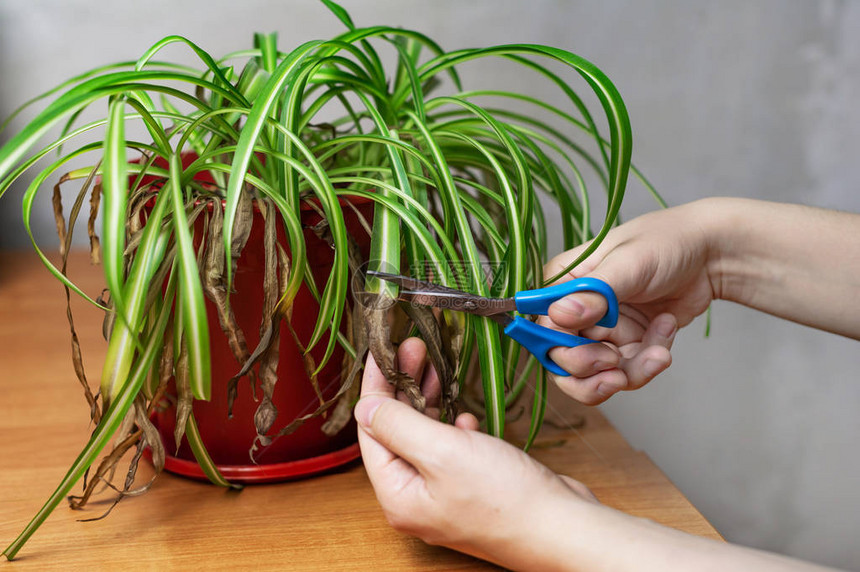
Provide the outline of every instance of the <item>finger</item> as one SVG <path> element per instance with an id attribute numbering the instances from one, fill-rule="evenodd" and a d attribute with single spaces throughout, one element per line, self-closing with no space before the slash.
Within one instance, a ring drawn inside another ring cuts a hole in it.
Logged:
<path id="1" fill-rule="evenodd" d="M 388 452 L 402 458 L 420 472 L 424 473 L 451 456 L 453 450 L 457 448 L 456 442 L 461 434 L 458 429 L 435 421 L 418 412 L 408 405 L 392 399 L 374 396 L 359 399 L 355 409 L 355 416 L 360 428 L 378 444 L 382 445 Z"/>
<path id="2" fill-rule="evenodd" d="M 440 420 L 441 416 L 441 409 L 438 407 L 425 407 L 423 414 L 428 417 L 436 421 Z"/>
<path id="3" fill-rule="evenodd" d="M 599 341 L 610 341 L 619 346 L 641 340 L 642 336 L 649 325 L 649 318 L 640 311 L 632 306 L 625 304 L 620 304 L 617 324 L 612 329 L 593 325 L 605 315 L 606 302 L 598 300 L 594 303 L 594 307 L 585 311 L 582 315 L 575 316 L 563 307 L 571 303 L 579 304 L 574 298 L 581 295 L 577 294 L 562 299 L 550 306 L 548 316 L 538 321 L 548 327 L 574 333 L 578 330 L 580 336 Z M 602 300 L 601 296 L 590 294 L 596 296 Z"/>
<path id="4" fill-rule="evenodd" d="M 428 410 L 433 408 L 437 409 L 440 407 L 442 388 L 438 374 L 433 364 L 428 362 L 424 372 L 423 379 L 420 380 L 422 393 L 426 400 Z"/>
<path id="5" fill-rule="evenodd" d="M 583 499 L 596 504 L 600 504 L 599 500 L 587 486 L 580 482 L 566 475 L 559 474 L 558 476 L 566 486 Z"/>
<path id="6" fill-rule="evenodd" d="M 413 337 L 405 340 L 400 346 L 397 353 L 399 366 L 401 370 L 412 377 L 419 385 L 427 403 L 424 413 L 434 419 L 438 419 L 440 415 L 439 405 L 441 397 L 441 384 L 435 369 L 429 361 L 425 342 L 419 338 Z M 404 394 L 398 393 L 398 399 L 403 402 L 410 403 Z"/>
<path id="7" fill-rule="evenodd" d="M 418 474 L 405 460 L 399 458 L 383 444 L 374 439 L 359 422 L 358 427 L 358 439 L 364 464 L 375 490 L 391 490 L 396 483 L 391 481 Z M 371 401 L 397 403 L 394 397 L 394 388 L 385 378 L 375 361 L 372 354 L 368 352 L 361 388 L 361 397 L 355 408 L 355 414 L 357 419 L 362 406 Z"/>
<path id="8" fill-rule="evenodd" d="M 622 358 L 620 366 L 625 372 L 628 379 L 628 389 L 637 389 L 645 385 L 671 365 L 672 359 L 670 351 L 678 328 L 676 318 L 671 314 L 661 314 L 654 319 L 644 334 L 638 350 L 634 355 Z"/>
<path id="9" fill-rule="evenodd" d="M 627 384 L 626 373 L 622 370 L 617 368 L 604 371 L 589 377 L 579 378 L 572 376 L 565 377 L 552 375 L 552 379 L 563 392 L 581 403 L 588 405 L 595 405 L 600 404 L 619 391 L 626 388 Z"/>
<path id="10" fill-rule="evenodd" d="M 642 387 L 668 368 L 672 362 L 671 354 L 668 349 L 661 346 L 648 346 L 630 359 L 622 360 L 621 367 L 625 373 L 629 381 L 628 386 L 624 388 L 629 390 L 638 389 Z"/>
<path id="11" fill-rule="evenodd" d="M 586 248 L 586 245 L 581 245 L 570 250 L 560 253 L 548 261 L 544 267 L 544 275 L 547 279 L 552 277 L 565 268 L 578 257 L 580 252 Z"/>
<path id="12" fill-rule="evenodd" d="M 666 313 L 659 315 L 653 320 L 648 323 L 638 338 L 632 339 L 627 343 L 618 344 L 621 351 L 622 358 L 631 358 L 637 354 L 643 349 L 654 345 L 663 347 L 670 350 L 679 327 L 677 320 L 672 314 Z"/>
<path id="13" fill-rule="evenodd" d="M 566 276 L 559 281 L 589 276 L 602 280 L 611 286 L 620 303 L 633 300 L 650 281 L 655 270 L 654 264 L 650 264 L 643 260 L 636 246 L 617 242 L 620 237 L 616 236 L 616 240 L 606 240 L 587 258 Z M 582 246 L 562 254 L 550 261 L 545 268 L 545 277 L 550 278 L 563 269 L 579 255 L 584 247 Z M 606 304 L 594 298 L 576 297 L 576 299 L 586 305 L 593 303 Z"/>
<path id="14" fill-rule="evenodd" d="M 549 306 L 548 315 L 554 323 L 563 328 L 571 330 L 577 330 L 594 324 L 606 314 L 608 307 L 606 299 L 597 293 L 589 292 L 583 292 L 566 296 L 558 300 Z"/>
<path id="15" fill-rule="evenodd" d="M 368 352 L 361 385 L 361 396 L 368 394 L 387 396 L 393 398 L 395 397 L 395 387 L 385 378 L 374 359 L 371 352 Z"/>
<path id="16" fill-rule="evenodd" d="M 667 349 L 671 349 L 674 339 L 679 327 L 677 319 L 673 314 L 665 313 L 657 316 L 651 321 L 643 338 L 643 344 L 648 345 L 659 345 Z"/>
<path id="17" fill-rule="evenodd" d="M 607 328 L 596 326 L 581 329 L 579 335 L 598 341 L 610 341 L 616 345 L 619 346 L 641 341 L 648 325 L 647 318 L 644 322 L 643 326 L 638 319 L 634 319 L 624 314 L 620 314 L 617 325 L 613 328 Z"/>
<path id="18" fill-rule="evenodd" d="M 455 421 L 454 425 L 458 428 L 465 430 L 472 431 L 477 431 L 479 428 L 479 421 L 473 414 L 469 413 L 463 413 L 458 415 Z"/>
<path id="19" fill-rule="evenodd" d="M 591 376 L 605 370 L 617 367 L 621 358 L 620 354 L 613 348 L 606 344 L 600 343 L 588 343 L 573 348 L 559 346 L 550 350 L 548 355 L 554 362 L 567 372 L 576 377 L 582 378 Z"/>
<path id="20" fill-rule="evenodd" d="M 647 318 L 641 319 L 637 316 L 633 317 L 627 314 L 622 305 L 622 312 L 619 316 L 617 325 L 613 328 L 607 328 L 596 326 L 588 327 L 580 330 L 565 328 L 554 322 L 550 317 L 542 316 L 538 318 L 537 323 L 543 326 L 587 338 L 591 340 L 610 342 L 616 346 L 620 346 L 641 341 L 648 324 Z M 644 326 L 640 324 L 644 321 Z"/>
<path id="21" fill-rule="evenodd" d="M 427 361 L 427 351 L 426 346 L 420 338 L 412 337 L 403 341 L 397 351 L 397 361 L 398 369 L 411 377 L 419 384 L 421 383 Z M 410 403 L 408 397 L 401 392 L 397 392 L 397 399 L 405 403 Z"/>

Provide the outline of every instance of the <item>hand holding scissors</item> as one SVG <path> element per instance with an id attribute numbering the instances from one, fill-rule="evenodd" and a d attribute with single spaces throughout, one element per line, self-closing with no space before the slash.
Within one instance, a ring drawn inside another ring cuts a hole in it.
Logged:
<path id="1" fill-rule="evenodd" d="M 401 289 L 398 300 L 417 304 L 470 313 L 492 319 L 502 326 L 505 334 L 515 340 L 533 355 L 549 371 L 560 376 L 570 375 L 549 357 L 549 351 L 556 346 L 573 347 L 597 342 L 591 339 L 547 328 L 520 316 L 511 315 L 515 311 L 521 314 L 547 315 L 550 304 L 568 295 L 578 292 L 596 292 L 607 300 L 608 310 L 596 325 L 609 328 L 616 326 L 618 318 L 618 300 L 613 290 L 607 283 L 595 278 L 580 278 L 538 289 L 518 292 L 511 298 L 488 298 L 444 286 L 399 275 L 369 270 L 368 275 L 397 284 Z"/>

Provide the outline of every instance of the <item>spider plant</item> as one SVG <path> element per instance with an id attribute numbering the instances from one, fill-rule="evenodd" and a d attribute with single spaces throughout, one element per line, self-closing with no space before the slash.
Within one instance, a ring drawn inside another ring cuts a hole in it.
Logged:
<path id="1" fill-rule="evenodd" d="M 135 61 L 105 66 L 77 76 L 23 106 L 54 98 L 0 149 L 0 195 L 28 171 L 36 174 L 23 199 L 23 219 L 37 253 L 48 270 L 71 291 L 105 312 L 108 349 L 98 393 L 91 392 L 77 356 L 74 366 L 86 393 L 95 426 L 92 436 L 51 497 L 4 554 L 11 559 L 115 437 L 112 449 L 89 482 L 103 479 L 116 459 L 135 446 L 134 466 L 144 445 L 151 447 L 156 470 L 163 461 L 163 447 L 147 416 L 162 398 L 166 379 L 175 375 L 183 399 L 208 399 L 211 391 L 209 335 L 204 307 L 206 297 L 218 306 L 226 336 L 238 334 L 230 323 L 230 284 L 249 229 L 248 205 L 254 200 L 266 214 L 267 237 L 274 236 L 275 221 L 285 229 L 286 245 L 267 244 L 267 335 L 256 349 L 236 347 L 238 375 L 257 375 L 265 398 L 276 388 L 267 351 L 300 288 L 308 288 L 319 301 L 318 317 L 310 339 L 298 340 L 306 352 L 324 346 L 323 358 L 309 368 L 319 372 L 339 344 L 353 360 L 336 397 L 347 397 L 368 348 L 391 381 L 409 393 L 416 408 L 424 406 L 415 381 L 396 370 L 392 340 L 410 331 L 424 337 L 443 384 L 443 415 L 450 420 L 458 408 L 479 402 L 486 431 L 501 438 L 506 414 L 528 385 L 535 386 L 529 444 L 543 421 L 547 375 L 488 319 L 404 308 L 406 328 L 392 334 L 387 305 L 355 302 L 349 310 L 348 286 L 366 268 L 406 273 L 489 296 L 505 296 L 557 280 L 541 272 L 548 254 L 548 230 L 541 196 L 551 199 L 560 215 L 564 249 L 592 240 L 580 260 L 595 249 L 617 218 L 630 168 L 631 130 L 625 105 L 611 81 L 594 65 L 569 51 L 540 45 L 514 44 L 446 52 L 421 32 L 385 26 L 356 27 L 341 6 L 322 0 L 347 29 L 329 40 L 309 41 L 286 53 L 277 48 L 275 35 L 256 35 L 254 48 L 216 58 L 183 36 L 162 38 Z M 562 107 L 513 91 L 467 91 L 460 74 L 463 64 L 488 58 L 507 60 L 529 78 L 549 82 L 567 101 Z M 101 257 L 108 296 L 90 297 L 67 276 L 65 262 L 75 221 L 90 196 L 89 236 L 94 257 Z M 29 223 L 36 195 L 62 172 L 53 194 L 64 263 L 55 265 L 38 246 Z M 302 204 L 311 204 L 324 218 L 320 232 L 332 246 L 335 259 L 325 280 L 316 280 L 309 270 L 300 214 Z M 343 219 L 354 201 L 373 201 L 369 260 L 359 260 Z M 212 482 L 229 487 L 209 457 L 187 407 L 177 422 Z M 162 49 L 177 43 L 195 53 L 200 69 L 159 60 Z M 593 232 L 588 179 L 598 180 L 608 208 Z M 596 119 L 568 81 L 583 78 L 603 116 Z M 66 225 L 59 184 L 81 182 Z M 369 278 L 360 288 L 372 296 L 394 297 L 391 283 Z M 274 415 L 257 415 L 260 438 L 272 434 Z M 477 388 L 468 382 L 473 355 L 482 373 Z M 102 118 L 82 123 L 84 110 L 107 109 Z M 194 229 L 199 217 L 205 218 L 205 234 Z M 134 123 L 145 136 L 128 137 Z M 130 491 L 132 471 L 119 497 Z M 100 238 L 94 220 L 101 209 Z"/>

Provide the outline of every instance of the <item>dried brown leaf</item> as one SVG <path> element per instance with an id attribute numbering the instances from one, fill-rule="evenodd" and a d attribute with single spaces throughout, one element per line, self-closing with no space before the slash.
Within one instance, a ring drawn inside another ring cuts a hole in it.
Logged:
<path id="1" fill-rule="evenodd" d="M 90 201 L 90 211 L 87 225 L 88 235 L 90 243 L 90 255 L 92 264 L 99 264 L 100 260 L 100 241 L 95 229 L 96 219 L 98 214 L 102 188 L 101 184 L 95 184 L 93 188 Z"/>
<path id="2" fill-rule="evenodd" d="M 258 432 L 257 439 L 262 445 L 266 446 L 271 443 L 272 438 L 266 435 L 276 419 L 277 418 L 278 410 L 269 397 L 263 397 L 255 413 L 254 422 Z M 256 450 L 256 442 L 250 452 L 251 459 L 254 460 L 254 453 Z"/>
<path id="3" fill-rule="evenodd" d="M 90 409 L 90 416 L 93 423 L 97 425 L 101 418 L 101 412 L 96 398 L 89 385 L 86 374 L 79 339 L 76 331 L 73 313 L 71 307 L 70 289 L 64 285 L 64 291 L 66 299 L 66 313 L 69 326 L 73 367 L 77 378 L 84 392 L 85 398 Z M 68 250 L 63 255 L 62 271 L 65 276 L 68 252 Z"/>
<path id="4" fill-rule="evenodd" d="M 263 306 L 263 319 L 260 329 L 262 335 L 269 320 L 273 314 L 279 295 L 279 284 L 278 267 L 279 259 L 277 249 L 277 221 L 274 210 L 269 201 L 265 200 L 259 200 L 258 205 L 264 220 L 264 234 L 263 245 L 265 260 L 263 291 L 264 295 Z"/>
<path id="5" fill-rule="evenodd" d="M 337 434 L 348 424 L 352 417 L 352 412 L 355 402 L 359 399 L 360 383 L 355 383 L 355 379 L 358 373 L 362 368 L 362 363 L 356 359 L 355 364 L 351 369 L 341 389 L 334 397 L 332 401 L 338 400 L 330 416 L 321 427 L 322 432 L 329 436 L 333 436 Z"/>
<path id="6" fill-rule="evenodd" d="M 343 378 L 342 383 L 338 391 L 331 399 L 325 401 L 313 412 L 296 418 L 289 424 L 278 432 L 277 437 L 288 435 L 300 427 L 304 422 L 321 415 L 336 404 L 335 410 L 327 421 L 323 425 L 321 429 L 328 436 L 336 435 L 351 419 L 352 406 L 357 399 L 360 386 L 355 380 L 359 371 L 361 370 L 363 361 L 359 359 L 354 361 L 349 371 Z M 366 345 L 359 355 L 363 356 L 367 350 Z"/>
<path id="7" fill-rule="evenodd" d="M 278 432 L 277 437 L 290 434 L 300 427 L 304 422 L 324 414 L 333 406 L 336 406 L 331 416 L 323 425 L 321 429 L 326 435 L 332 436 L 338 433 L 351 419 L 352 405 L 357 397 L 360 386 L 354 382 L 361 368 L 367 349 L 366 333 L 360 308 L 356 303 L 351 312 L 346 313 L 347 339 L 355 349 L 358 358 L 354 360 L 346 352 L 344 356 L 342 371 L 341 384 L 334 396 L 326 401 L 319 388 L 318 381 L 312 370 L 307 373 L 313 384 L 320 402 L 316 410 L 308 414 L 297 417 Z M 362 262 L 359 250 L 351 244 L 349 252 L 350 268 L 358 268 Z M 304 347 L 288 321 L 291 332 L 298 347 L 304 352 Z M 289 263 L 285 252 L 279 250 L 282 269 Z M 290 276 L 282 271 L 282 281 L 285 285 Z M 304 363 L 306 368 L 313 367 L 313 361 Z"/>
<path id="8" fill-rule="evenodd" d="M 163 348 L 161 353 L 157 371 L 158 379 L 158 383 L 147 408 L 147 415 L 151 414 L 158 405 L 167 389 L 170 380 L 173 376 L 174 364 L 174 340 L 173 317 L 171 316 L 166 328 L 163 341 Z"/>
<path id="9" fill-rule="evenodd" d="M 65 174 L 53 188 L 52 204 L 57 233 L 59 238 L 59 247 L 60 255 L 63 256 L 66 254 L 66 222 L 63 214 L 62 197 L 60 189 L 62 183 L 69 178 Z"/>
<path id="10" fill-rule="evenodd" d="M 265 330 L 261 336 L 260 340 L 257 346 L 242 366 L 239 372 L 231 378 L 230 383 L 233 383 L 243 376 L 246 375 L 265 353 L 268 348 L 272 343 L 283 312 L 276 311 L 272 316 Z"/>
<path id="11" fill-rule="evenodd" d="M 238 261 L 250 235 L 253 223 L 254 214 L 253 205 L 253 196 L 247 188 L 240 191 L 238 205 L 234 221 L 232 238 L 231 243 L 231 255 L 232 263 L 231 274 L 235 275 L 236 267 Z"/>
<path id="12" fill-rule="evenodd" d="M 389 304 L 376 302 L 363 306 L 363 316 L 367 331 L 368 347 L 385 378 L 398 390 L 403 392 L 416 410 L 423 412 L 426 406 L 426 400 L 422 394 L 418 385 L 412 377 L 398 370 L 395 366 L 396 352 L 391 342 L 391 331 L 389 321 Z"/>
<path id="13" fill-rule="evenodd" d="M 367 219 L 364 215 L 353 203 L 348 197 L 342 197 L 343 203 L 347 205 L 355 215 L 357 219 L 365 231 L 368 236 L 372 236 L 372 229 L 370 224 Z"/>
<path id="14" fill-rule="evenodd" d="M 418 329 L 425 343 L 431 362 L 436 370 L 441 386 L 441 409 L 448 421 L 453 422 L 456 417 L 456 395 L 451 396 L 452 388 L 457 386 L 454 364 L 450 361 L 450 357 L 442 338 L 441 330 L 432 310 L 427 307 L 407 303 L 402 305 L 407 314 Z"/>
<path id="15" fill-rule="evenodd" d="M 101 478 L 106 487 L 110 488 L 118 493 L 112 504 L 100 516 L 83 519 L 78 519 L 78 522 L 91 522 L 101 520 L 107 517 L 125 496 L 129 496 L 125 490 L 118 489 L 111 481 L 113 474 L 113 470 L 111 470 L 111 476 Z M 125 487 L 129 488 L 133 483 L 144 448 L 142 440 L 139 440 L 136 445 L 136 450 L 130 462 L 128 467 Z M 114 465 L 113 469 L 117 466 Z"/>
<path id="16" fill-rule="evenodd" d="M 135 418 L 133 409 L 129 409 L 127 412 L 115 434 L 116 441 L 114 445 L 120 440 L 133 433 L 135 429 Z"/>
<path id="17" fill-rule="evenodd" d="M 134 496 L 144 493 L 150 488 L 158 474 L 163 470 L 165 455 L 164 447 L 157 429 L 149 420 L 148 412 L 143 399 L 139 396 L 134 403 L 134 418 L 139 427 L 125 439 L 114 447 L 113 451 L 103 460 L 89 486 L 85 486 L 85 493 L 79 497 L 72 496 L 68 497 L 70 506 L 75 509 L 81 509 L 93 493 L 98 482 L 102 482 L 108 487 L 118 493 L 114 501 L 108 509 L 98 517 L 86 519 L 79 519 L 82 523 L 104 519 L 122 499 L 128 496 Z M 150 446 L 155 474 L 143 485 L 132 490 L 142 454 L 146 446 Z M 136 447 L 135 453 L 130 460 L 126 473 L 126 477 L 121 490 L 110 481 L 119 461 L 132 446 Z M 104 477 L 107 472 L 110 476 Z"/>
<path id="18" fill-rule="evenodd" d="M 222 243 L 223 231 L 223 209 L 220 198 L 211 202 L 212 211 L 206 241 L 206 249 L 201 270 L 204 292 L 216 309 L 221 329 L 227 339 L 231 351 L 239 364 L 245 363 L 249 357 L 249 353 L 245 336 L 243 331 L 239 326 L 229 302 L 229 297 L 226 286 L 225 265 L 225 257 Z M 228 416 L 232 416 L 232 408 L 237 392 L 238 377 L 228 382 Z M 248 373 L 251 384 L 252 394 L 255 389 L 254 373 L 251 369 Z"/>
<path id="19" fill-rule="evenodd" d="M 134 249 L 142 237 L 142 229 L 144 225 L 144 216 L 142 213 L 148 202 L 148 196 L 141 194 L 136 201 L 130 203 L 131 208 L 127 222 L 127 232 L 126 253 Z"/>
<path id="20" fill-rule="evenodd" d="M 154 285 L 166 283 L 168 275 L 172 269 L 177 250 L 177 245 L 173 242 L 149 282 Z M 163 291 L 159 288 L 148 288 L 144 305 L 145 311 L 150 311 L 155 301 L 163 299 Z"/>
<path id="21" fill-rule="evenodd" d="M 465 320 L 463 316 L 455 312 L 439 312 L 439 317 L 442 346 L 453 368 L 452 377 L 447 388 L 443 386 L 443 401 L 446 399 L 455 404 L 459 396 L 460 388 L 459 384 L 461 363 L 461 354 L 465 332 Z M 448 419 L 453 420 L 456 416 L 456 406 L 454 406 L 455 417 Z"/>
<path id="22" fill-rule="evenodd" d="M 196 259 L 198 270 L 202 266 L 204 254 L 206 250 L 207 243 L 206 238 L 208 236 L 210 221 L 212 214 L 208 208 L 206 202 L 202 201 L 198 205 L 201 211 L 203 218 L 200 244 L 199 245 Z M 216 208 L 215 210 L 221 210 Z"/>
<path id="23" fill-rule="evenodd" d="M 207 237 L 207 248 L 203 274 L 204 284 L 211 288 L 223 287 L 225 278 L 224 277 L 225 260 L 222 242 L 223 230 L 223 212 L 220 200 L 215 200 L 211 202 L 212 208 L 209 230 Z"/>
<path id="24" fill-rule="evenodd" d="M 76 331 L 68 297 L 67 298 L 67 316 L 70 327 L 73 365 L 76 376 L 83 389 L 86 400 L 90 410 L 90 416 L 93 424 L 97 425 L 101 418 L 101 412 L 97 400 L 89 386 L 85 371 L 79 340 Z"/>
<path id="25" fill-rule="evenodd" d="M 105 288 L 96 300 L 100 305 L 107 309 L 104 316 L 102 326 L 102 334 L 105 341 L 109 341 L 111 336 L 112 330 L 116 317 L 109 290 Z"/>
<path id="26" fill-rule="evenodd" d="M 256 381 L 251 368 L 255 360 L 253 355 L 248 355 L 247 344 L 244 340 L 244 335 L 238 327 L 232 315 L 223 315 L 224 322 L 230 331 L 227 338 L 231 338 L 231 348 L 237 360 L 244 365 L 240 374 L 236 375 L 228 381 L 228 417 L 232 417 L 232 409 L 237 393 L 238 379 L 248 374 L 252 395 L 256 401 Z M 251 192 L 246 188 L 240 192 L 238 206 L 234 221 L 231 243 L 231 274 L 235 275 L 238 262 L 252 229 L 253 221 L 253 198 Z M 224 303 L 229 309 L 229 302 L 226 298 L 230 295 L 226 290 L 226 279 L 224 279 L 224 261 L 222 256 L 221 260 L 213 259 L 213 263 L 220 264 L 220 273 L 222 277 L 222 282 L 221 286 L 224 290 Z M 219 234 L 223 232 L 223 223 L 216 228 Z M 216 245 L 220 245 L 222 239 L 218 238 Z M 219 321 L 223 320 L 219 311 Z M 218 266 L 212 271 L 217 272 Z M 241 344 L 239 337 L 241 333 Z"/>
<path id="27" fill-rule="evenodd" d="M 363 367 L 365 354 L 369 351 L 365 327 L 363 322 L 361 306 L 354 303 L 352 311 L 348 316 L 348 337 L 356 352 L 356 356 L 353 360 L 349 355 L 345 353 L 343 370 L 347 372 L 342 380 L 342 384 L 340 389 L 333 399 L 338 399 L 337 403 L 329 418 L 322 426 L 322 430 L 326 435 L 333 436 L 342 430 L 352 418 L 352 409 L 359 396 L 360 384 L 355 382 L 356 377 Z"/>
<path id="28" fill-rule="evenodd" d="M 70 211 L 69 218 L 69 229 L 67 233 L 63 213 L 60 186 L 69 179 L 68 174 L 61 176 L 60 180 L 54 188 L 53 201 L 55 217 L 60 244 L 60 249 L 62 260 L 61 273 L 66 276 L 73 229 L 85 196 L 94 180 L 95 169 L 86 179 Z M 79 341 L 76 331 L 71 304 L 70 289 L 64 285 L 64 291 L 66 299 L 66 312 L 70 330 L 70 336 L 72 360 L 76 376 L 84 391 L 85 398 L 89 406 L 91 418 L 96 425 L 100 419 L 101 413 L 97 401 L 90 388 L 86 375 Z"/>
<path id="29" fill-rule="evenodd" d="M 83 493 L 79 496 L 71 495 L 67 497 L 70 507 L 75 510 L 81 509 L 86 504 L 93 493 L 97 485 L 108 471 L 115 467 L 117 463 L 129 449 L 137 444 L 141 437 L 143 432 L 138 430 L 129 435 L 115 446 L 109 454 L 104 457 L 96 470 L 95 474 L 87 484 Z"/>
<path id="30" fill-rule="evenodd" d="M 176 423 L 174 431 L 174 435 L 176 450 L 178 450 L 185 432 L 186 424 L 192 408 L 193 395 L 190 388 L 188 366 L 188 351 L 186 339 L 182 338 L 179 341 L 179 354 L 174 367 L 175 374 L 174 378 L 177 392 L 176 413 Z"/>
<path id="31" fill-rule="evenodd" d="M 142 439 L 143 443 L 150 448 L 152 461 L 156 474 L 163 470 L 165 462 L 165 449 L 158 430 L 150 420 L 147 409 L 142 398 L 137 398 L 134 403 L 135 416 L 136 424 L 143 434 Z M 125 489 L 126 491 L 130 489 L 133 482 L 133 474 L 129 472 L 130 482 L 127 478 Z"/>
<path id="32" fill-rule="evenodd" d="M 273 208 L 268 200 L 259 200 L 258 205 L 264 220 L 264 237 L 263 244 L 265 259 L 263 287 L 263 320 L 260 327 L 262 337 L 271 326 L 279 294 L 277 235 L 277 219 Z M 258 377 L 263 397 L 255 414 L 255 426 L 258 434 L 257 439 L 264 445 L 271 441 L 266 435 L 276 419 L 277 409 L 272 402 L 272 398 L 277 380 L 277 369 L 279 358 L 279 346 L 280 328 L 275 328 L 271 336 L 271 343 L 261 357 L 260 361 Z M 250 452 L 252 459 L 254 449 Z"/>

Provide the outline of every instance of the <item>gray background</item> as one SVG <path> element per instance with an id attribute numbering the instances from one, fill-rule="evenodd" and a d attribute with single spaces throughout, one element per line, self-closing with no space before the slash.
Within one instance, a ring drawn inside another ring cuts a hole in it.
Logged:
<path id="1" fill-rule="evenodd" d="M 616 82 L 629 107 L 636 137 L 634 159 L 673 205 L 710 195 L 733 195 L 804 203 L 860 212 L 860 143 L 860 4 L 835 1 L 622 1 L 602 2 L 437 0 L 433 2 L 343 0 L 359 25 L 384 23 L 420 29 L 449 49 L 509 42 L 539 42 L 566 48 L 595 61 Z M 860 459 L 856 440 L 860 432 L 860 353 L 856 342 L 812 330 L 722 302 L 714 306 L 712 336 L 705 340 L 701 321 L 679 334 L 673 368 L 641 392 L 614 397 L 603 409 L 634 446 L 644 449 L 729 540 L 835 565 L 860 569 Z M 339 32 L 341 25 L 314 1 L 227 1 L 3 0 L 0 4 L 0 115 L 5 117 L 18 103 L 70 76 L 98 64 L 138 56 L 152 42 L 169 33 L 182 33 L 216 55 L 248 46 L 253 31 L 280 31 L 282 48 Z M 23 247 L 27 241 L 19 220 L 19 188 L 0 203 L 0 247 Z M 494 66 L 470 67 L 466 87 L 516 81 Z M 640 187 L 630 185 L 627 217 L 654 207 Z M 48 207 L 35 220 L 41 243 L 51 245 L 53 224 Z M 858 298 L 833 304 L 858 304 Z"/>

